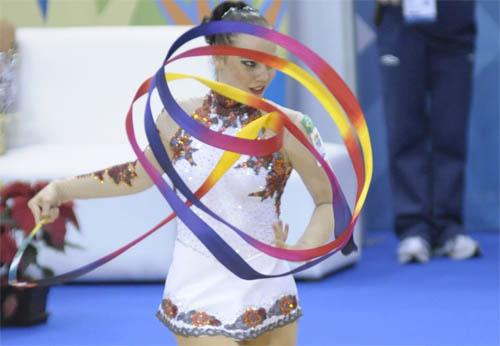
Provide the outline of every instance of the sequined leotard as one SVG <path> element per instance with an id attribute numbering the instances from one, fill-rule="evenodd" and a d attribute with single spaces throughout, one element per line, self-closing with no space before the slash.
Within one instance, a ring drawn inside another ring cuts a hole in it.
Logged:
<path id="1" fill-rule="evenodd" d="M 295 282 L 292 276 L 270 279 L 246 281 L 237 277 L 218 262 L 179 219 L 177 237 L 172 262 L 165 285 L 164 296 L 156 316 L 175 333 L 187 336 L 212 335 L 223 335 L 239 340 L 253 338 L 269 330 L 295 321 L 301 314 Z M 280 198 L 292 169 L 280 151 L 266 157 L 251 157 L 242 155 L 236 163 L 221 179 L 214 188 L 203 197 L 202 201 L 219 215 L 237 227 L 260 240 L 272 244 L 274 237 L 272 224 L 278 220 L 280 212 Z M 193 192 L 200 186 L 216 164 L 223 151 L 198 141 L 180 128 L 170 140 L 175 168 Z M 261 115 L 260 111 L 235 102 L 212 92 L 206 96 L 192 116 L 210 129 L 233 135 L 243 126 Z M 193 207 L 194 211 L 201 217 L 219 234 L 254 268 L 264 273 L 279 273 L 289 270 L 288 263 L 266 256 L 246 243 L 230 229 Z M 263 137 L 267 135 L 263 130 L 259 136 Z"/>

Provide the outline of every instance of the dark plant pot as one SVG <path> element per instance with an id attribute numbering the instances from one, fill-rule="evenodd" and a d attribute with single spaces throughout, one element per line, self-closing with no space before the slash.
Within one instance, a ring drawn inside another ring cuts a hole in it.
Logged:
<path id="1" fill-rule="evenodd" d="M 46 322 L 48 315 L 46 311 L 46 305 L 49 287 L 26 287 L 0 286 L 1 305 L 0 314 L 0 326 L 29 326 Z"/>

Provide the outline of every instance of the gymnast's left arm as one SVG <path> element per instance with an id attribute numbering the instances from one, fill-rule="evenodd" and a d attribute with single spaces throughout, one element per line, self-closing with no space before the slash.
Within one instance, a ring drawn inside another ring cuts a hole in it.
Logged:
<path id="1" fill-rule="evenodd" d="M 285 246 L 294 249 L 300 249 L 311 248 L 323 245 L 328 241 L 334 230 L 334 223 L 332 199 L 332 191 L 329 180 L 322 167 L 318 164 L 316 159 L 303 144 L 285 129 L 283 146 L 288 162 L 297 172 L 300 176 L 308 190 L 314 202 L 315 206 L 313 213 L 307 226 L 303 234 L 296 244 Z M 312 124 L 307 116 L 297 112 L 287 112 L 296 125 L 304 134 L 315 147 L 321 151 L 321 147 L 317 143 L 313 143 L 321 140 L 315 128 L 311 128 Z"/>

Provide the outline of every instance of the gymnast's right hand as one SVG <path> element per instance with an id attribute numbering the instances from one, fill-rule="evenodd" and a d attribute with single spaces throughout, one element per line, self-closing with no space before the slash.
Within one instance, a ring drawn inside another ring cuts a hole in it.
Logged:
<path id="1" fill-rule="evenodd" d="M 43 219 L 48 223 L 52 223 L 59 215 L 59 206 L 61 203 L 59 194 L 55 182 L 52 182 L 47 185 L 41 190 L 28 202 L 28 206 L 30 209 L 34 217 L 36 223 Z"/>

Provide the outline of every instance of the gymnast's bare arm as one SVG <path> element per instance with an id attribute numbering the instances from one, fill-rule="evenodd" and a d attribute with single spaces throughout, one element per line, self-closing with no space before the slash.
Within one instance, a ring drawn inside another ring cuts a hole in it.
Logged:
<path id="1" fill-rule="evenodd" d="M 55 180 L 50 183 L 29 201 L 28 205 L 37 223 L 43 218 L 50 222 L 58 217 L 59 205 L 69 200 L 111 197 L 134 194 L 141 192 L 151 187 L 153 183 L 141 164 L 137 161 L 132 161 L 94 172 L 65 179 Z M 156 123 L 164 146 L 171 159 L 172 153 L 169 142 L 179 127 L 164 110 L 157 118 Z M 195 99 L 191 99 L 179 103 L 184 110 L 190 114 L 195 110 L 199 100 Z M 143 152 L 156 169 L 163 172 L 156 159 L 149 145 Z"/>
<path id="2" fill-rule="evenodd" d="M 283 146 L 286 157 L 290 165 L 297 171 L 304 183 L 313 199 L 315 207 L 307 227 L 300 239 L 293 245 L 285 245 L 288 229 L 283 226 L 281 231 L 275 227 L 275 232 L 278 246 L 299 249 L 311 248 L 323 245 L 328 241 L 334 230 L 334 219 L 332 209 L 332 192 L 329 180 L 322 167 L 318 165 L 316 158 L 289 132 L 285 130 Z M 285 112 L 294 123 L 303 131 L 307 138 L 309 137 L 301 124 L 301 120 L 304 115 L 293 110 L 285 109 Z"/>

